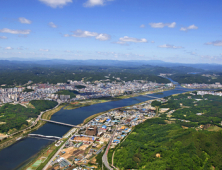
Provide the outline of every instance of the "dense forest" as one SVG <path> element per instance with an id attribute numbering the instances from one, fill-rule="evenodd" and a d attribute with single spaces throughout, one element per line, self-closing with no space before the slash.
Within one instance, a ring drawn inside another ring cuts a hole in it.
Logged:
<path id="1" fill-rule="evenodd" d="M 189 108 L 185 108 L 176 110 L 172 115 L 172 117 L 179 119 L 184 119 L 188 120 L 192 122 L 198 122 L 199 126 L 201 124 L 213 124 L 218 125 L 222 120 L 222 97 L 218 96 L 208 95 L 204 95 L 202 99 L 203 100 L 198 100 L 194 101 Z M 203 115 L 197 115 L 197 113 L 201 113 Z M 191 106 L 193 105 L 194 103 L 194 106 Z"/>
<path id="2" fill-rule="evenodd" d="M 0 124 L 0 133 L 7 133 L 10 131 L 8 130 L 14 129 L 18 130 L 25 126 L 29 125 L 28 124 L 27 120 L 31 118 L 36 118 L 40 113 L 42 111 L 53 108 L 54 107 L 57 105 L 57 102 L 53 101 L 41 100 L 37 100 L 29 102 L 36 108 L 27 108 L 19 104 L 15 105 L 11 104 L 6 104 L 1 107 L 0 108 L 0 122 L 5 122 Z"/>
<path id="3" fill-rule="evenodd" d="M 119 81 L 118 77 L 123 81 L 144 80 L 151 81 L 159 83 L 169 83 L 170 81 L 164 78 L 158 76 L 152 72 L 148 69 L 141 70 L 138 68 L 135 69 L 133 68 L 124 69 L 126 68 L 116 68 L 98 67 L 85 67 L 63 68 L 48 68 L 38 67 L 26 69 L 22 69 L 2 70 L 0 72 L 0 84 L 15 85 L 21 85 L 26 84 L 30 79 L 34 83 L 45 83 L 49 82 L 54 84 L 63 82 L 67 82 L 67 80 L 73 80 L 82 81 L 80 80 L 89 81 L 104 80 L 110 79 L 107 81 Z"/>
<path id="4" fill-rule="evenodd" d="M 163 119 L 158 118 L 154 119 L 149 119 L 143 123 L 135 127 L 133 131 L 123 143 L 116 149 L 115 154 L 114 165 L 123 169 L 142 169 L 175 170 L 200 169 L 204 169 L 208 170 L 213 169 L 217 170 L 222 169 L 222 143 L 221 145 L 222 132 L 197 131 L 191 128 L 189 129 L 184 129 L 178 124 L 167 124 Z"/>
<path id="5" fill-rule="evenodd" d="M 177 64 L 160 62 L 138 61 L 110 61 L 103 60 L 99 61 L 95 60 L 81 61 L 82 60 L 77 61 L 55 60 L 37 61 L 33 62 L 29 61 L 13 61 L 1 60 L 0 65 L 0 84 L 15 85 L 21 85 L 25 84 L 30 80 L 36 83 L 42 82 L 43 83 L 47 83 L 47 82 L 55 84 L 56 83 L 67 82 L 67 80 L 78 80 L 91 81 L 102 80 L 117 81 L 117 77 L 121 79 L 121 81 L 144 80 L 151 81 L 159 83 L 166 83 L 170 81 L 158 76 L 161 73 L 165 73 L 172 74 L 171 77 L 174 80 L 180 83 L 213 83 L 218 82 L 222 83 L 222 69 L 221 65 L 193 64 Z M 218 76 L 209 77 L 205 77 L 201 74 L 217 74 Z M 191 74 L 196 73 L 198 74 Z"/>
<path id="6" fill-rule="evenodd" d="M 44 111 L 55 107 L 58 103 L 56 101 L 44 100 L 33 100 L 29 102 L 34 106 L 36 110 L 40 111 Z"/>
<path id="7" fill-rule="evenodd" d="M 170 170 L 204 169 L 213 169 L 218 170 L 222 169 L 222 143 L 221 145 L 222 131 L 221 125 L 222 117 L 222 96 L 206 95 L 203 96 L 199 95 L 195 92 L 189 92 L 187 93 L 165 97 L 166 102 L 154 101 L 150 104 L 157 108 L 169 108 L 169 111 L 175 110 L 172 114 L 162 113 L 159 118 L 149 119 L 143 123 L 135 127 L 135 128 L 125 141 L 115 148 L 115 156 L 114 165 L 117 167 L 124 167 L 121 169 L 147 169 Z M 114 149 L 110 151 L 113 153 Z M 200 115 L 196 113 L 202 113 Z"/>
<path id="8" fill-rule="evenodd" d="M 170 78 L 177 82 L 181 84 L 189 84 L 196 83 L 203 84 L 201 83 L 210 84 L 215 84 L 213 83 L 220 82 L 222 85 L 222 75 L 220 74 L 217 75 L 219 76 L 211 76 L 209 77 L 203 76 L 200 74 L 173 74 L 175 75 L 171 75 Z"/>
<path id="9" fill-rule="evenodd" d="M 17 62 L 19 63 L 3 61 L 0 65 L 0 84 L 13 85 L 21 85 L 26 84 L 30 79 L 34 83 L 45 83 L 49 82 L 54 84 L 63 82 L 67 82 L 67 80 L 74 80 L 81 81 L 79 80 L 90 81 L 102 80 L 107 81 L 124 81 L 141 80 L 145 80 L 160 83 L 169 83 L 170 81 L 164 78 L 157 76 L 161 73 L 168 73 L 172 74 L 181 73 L 186 73 L 191 70 L 196 71 L 202 71 L 204 70 L 187 67 L 181 67 L 179 66 L 171 68 L 156 66 L 148 65 L 144 65 L 136 66 L 132 64 L 128 66 L 126 64 L 122 66 L 118 65 L 108 66 L 110 65 L 98 66 L 82 65 L 62 64 L 48 64 L 48 65 L 23 62 Z"/>
<path id="10" fill-rule="evenodd" d="M 221 124 L 222 118 L 222 97 L 218 96 L 210 95 L 203 95 L 205 96 L 196 95 L 196 93 L 187 93 L 185 94 L 181 94 L 173 96 L 167 97 L 164 98 L 168 100 L 166 103 L 161 103 L 157 101 L 153 102 L 152 101 L 152 106 L 156 106 L 160 108 L 168 108 L 171 110 L 175 110 L 175 112 L 173 113 L 171 118 L 181 119 L 190 121 L 190 123 L 182 123 L 185 125 L 190 125 L 195 126 L 199 125 L 212 124 L 219 125 L 220 122 Z M 197 113 L 201 113 L 203 115 L 197 115 Z"/>

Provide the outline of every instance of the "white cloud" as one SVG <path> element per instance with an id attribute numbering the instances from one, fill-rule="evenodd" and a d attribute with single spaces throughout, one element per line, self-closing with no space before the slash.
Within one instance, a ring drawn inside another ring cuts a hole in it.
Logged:
<path id="1" fill-rule="evenodd" d="M 39 49 L 39 51 L 43 51 L 48 52 L 50 50 L 46 49 Z"/>
<path id="2" fill-rule="evenodd" d="M 0 29 L 0 32 L 5 33 L 18 34 L 30 34 L 31 30 L 13 30 L 6 28 L 2 28 L 4 29 Z"/>
<path id="3" fill-rule="evenodd" d="M 86 7 L 102 6 L 105 5 L 106 2 L 109 1 L 114 1 L 112 0 L 86 0 L 88 1 L 84 3 L 83 6 Z"/>
<path id="4" fill-rule="evenodd" d="M 38 0 L 49 6 L 53 8 L 61 7 L 59 8 L 61 8 L 69 3 L 72 3 L 72 0 Z"/>
<path id="5" fill-rule="evenodd" d="M 97 39 L 101 41 L 105 41 L 110 39 L 110 35 L 106 34 L 98 34 L 100 35 L 96 36 L 96 40 Z"/>
<path id="6" fill-rule="evenodd" d="M 128 42 L 142 43 L 146 43 L 148 41 L 144 38 L 141 39 L 129 37 L 127 36 L 123 36 L 125 37 L 119 38 L 119 41 Z"/>
<path id="7" fill-rule="evenodd" d="M 151 43 L 155 43 L 155 41 L 151 41 Z"/>
<path id="8" fill-rule="evenodd" d="M 161 28 L 165 27 L 174 28 L 176 26 L 176 22 L 169 23 L 165 23 L 159 22 L 161 23 L 149 23 L 150 26 L 154 28 Z"/>
<path id="9" fill-rule="evenodd" d="M 49 26 L 53 28 L 57 28 L 57 24 L 56 26 L 53 22 L 49 22 Z"/>
<path id="10" fill-rule="evenodd" d="M 12 50 L 14 48 L 10 47 L 7 47 L 4 49 L 8 50 Z"/>
<path id="11" fill-rule="evenodd" d="M 173 23 L 166 25 L 170 28 L 174 28 L 176 26 L 176 22 L 173 22 Z"/>
<path id="12" fill-rule="evenodd" d="M 80 30 L 73 31 L 73 35 L 71 36 L 78 37 L 94 37 L 100 35 L 98 33 L 94 32 L 85 31 L 78 29 Z"/>
<path id="13" fill-rule="evenodd" d="M 162 48 L 166 48 L 179 49 L 184 48 L 181 46 L 177 46 L 166 44 L 158 46 L 158 47 Z"/>
<path id="14" fill-rule="evenodd" d="M 74 30 L 72 35 L 66 34 L 65 33 L 64 37 L 74 36 L 72 37 L 85 37 L 83 38 L 88 37 L 96 37 L 94 38 L 101 41 L 105 41 L 110 39 L 111 37 L 110 35 L 101 33 L 87 31 L 79 30 L 81 29 L 75 31 Z"/>
<path id="15" fill-rule="evenodd" d="M 7 37 L 5 36 L 0 36 L 0 39 L 7 39 Z"/>
<path id="16" fill-rule="evenodd" d="M 143 24 L 139 26 L 141 27 L 139 28 L 145 28 L 145 25 Z"/>
<path id="17" fill-rule="evenodd" d="M 23 17 L 19 17 L 21 18 L 18 18 L 19 22 L 25 24 L 31 24 L 33 22 Z"/>
<path id="18" fill-rule="evenodd" d="M 220 46 L 222 46 L 222 41 L 217 40 L 219 41 L 214 41 L 206 43 L 204 44 L 207 45 Z"/>
<path id="19" fill-rule="evenodd" d="M 183 31 L 187 31 L 191 29 L 198 29 L 198 27 L 194 25 L 191 25 L 187 27 L 181 27 L 181 29 L 179 30 Z"/>

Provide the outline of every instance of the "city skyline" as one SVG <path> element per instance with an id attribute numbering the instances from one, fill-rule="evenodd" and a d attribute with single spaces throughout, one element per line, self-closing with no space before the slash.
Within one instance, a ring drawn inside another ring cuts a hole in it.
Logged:
<path id="1" fill-rule="evenodd" d="M 172 0 L 167 1 L 127 0 L 31 0 L 10 0 L 1 2 L 0 21 L 0 49 L 1 59 L 17 58 L 34 59 L 57 59 L 80 60 L 92 59 L 109 60 L 160 60 L 170 62 L 193 63 L 217 63 L 222 64 L 222 36 L 221 31 L 222 25 L 219 21 L 222 16 L 221 10 L 222 2 L 215 0 L 210 1 L 204 0 L 200 2 L 196 0 L 192 1 Z"/>

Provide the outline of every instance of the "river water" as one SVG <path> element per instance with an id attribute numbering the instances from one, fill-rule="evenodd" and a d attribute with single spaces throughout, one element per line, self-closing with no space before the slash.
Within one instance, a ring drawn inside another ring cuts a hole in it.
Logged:
<path id="1" fill-rule="evenodd" d="M 27 137 L 0 151 L 0 170 L 5 170 L 20 169 L 21 166 L 28 162 L 42 149 L 48 146 L 52 141 L 44 139 L 40 139 Z M 147 96 L 137 96 L 139 97 L 134 97 L 126 99 L 97 104 L 76 109 L 72 110 L 66 110 L 62 109 L 51 117 L 51 120 L 76 125 L 82 123 L 84 119 L 92 115 L 97 113 L 106 111 L 115 108 L 127 106 L 154 99 Z M 47 123 L 32 133 L 45 135 L 50 136 L 57 136 L 62 137 L 71 127 L 51 123 Z M 178 86 L 174 89 L 169 91 L 165 91 L 162 93 L 150 94 L 148 95 L 160 98 L 172 95 L 173 94 L 183 93 L 187 91 L 191 91 L 190 89 L 186 89 L 181 87 L 182 86 Z"/>

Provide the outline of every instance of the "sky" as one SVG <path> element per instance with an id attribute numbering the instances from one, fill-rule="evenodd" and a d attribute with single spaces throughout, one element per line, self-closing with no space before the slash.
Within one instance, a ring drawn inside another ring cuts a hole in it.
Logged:
<path id="1" fill-rule="evenodd" d="M 0 59 L 25 59 L 29 60 L 56 59 L 79 60 L 95 59 L 102 60 L 160 60 L 168 62 L 191 63 L 215 63 L 222 64 L 222 0 L 0 0 Z"/>

